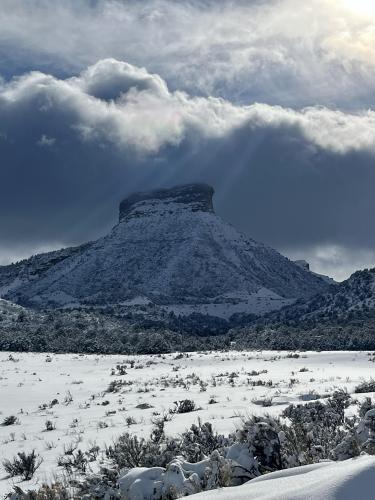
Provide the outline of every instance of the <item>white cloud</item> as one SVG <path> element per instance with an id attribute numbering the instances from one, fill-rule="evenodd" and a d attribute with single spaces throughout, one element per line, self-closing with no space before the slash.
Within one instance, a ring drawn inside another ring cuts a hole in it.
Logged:
<path id="1" fill-rule="evenodd" d="M 372 105 L 375 72 L 374 45 L 375 16 L 373 10 L 354 8 L 358 0 L 316 0 L 304 3 L 300 0 L 256 1 L 224 0 L 210 1 L 188 0 L 177 2 L 169 0 L 147 0 L 140 2 L 128 0 L 99 0 L 93 3 L 89 2 L 34 0 L 3 0 L 0 15 L 0 46 L 9 51 L 21 67 L 31 60 L 39 66 L 74 72 L 100 59 L 109 57 L 125 60 L 159 74 L 174 88 L 183 89 L 194 94 L 222 96 L 234 102 L 246 103 L 259 101 L 295 107 L 318 103 L 343 107 L 366 107 Z"/>
<path id="2" fill-rule="evenodd" d="M 37 145 L 41 146 L 42 147 L 50 147 L 54 145 L 56 141 L 56 139 L 52 137 L 48 137 L 47 135 L 43 134 L 42 135 L 38 141 L 37 140 Z"/>
<path id="3" fill-rule="evenodd" d="M 75 129 L 83 141 L 105 140 L 119 148 L 132 148 L 141 153 L 155 154 L 165 146 L 178 144 L 182 141 L 191 138 L 196 142 L 203 139 L 225 137 L 240 127 L 246 128 L 250 138 L 253 131 L 265 128 L 297 129 L 312 146 L 340 153 L 358 150 L 375 151 L 375 112 L 369 111 L 352 114 L 320 107 L 309 107 L 299 111 L 288 108 L 259 104 L 247 106 L 237 106 L 223 99 L 210 97 L 194 97 L 180 91 L 171 92 L 160 76 L 148 73 L 145 69 L 111 59 L 101 61 L 82 72 L 79 76 L 63 80 L 38 72 L 32 72 L 3 85 L 0 89 L 0 106 L 12 113 L 22 106 L 33 106 L 45 115 L 57 112 L 63 114 L 70 113 L 70 127 Z M 44 146 L 52 146 L 57 139 L 44 133 L 37 143 Z"/>
<path id="4" fill-rule="evenodd" d="M 140 68 L 129 64 L 125 62 L 121 62 L 114 59 L 106 59 L 100 61 L 84 70 L 79 77 L 71 80 L 80 88 L 90 95 L 107 100 L 120 98 L 121 94 L 126 94 L 131 88 L 140 91 L 148 90 L 161 97 L 168 97 L 168 89 L 166 84 L 159 75 L 151 74 L 144 68 Z"/>

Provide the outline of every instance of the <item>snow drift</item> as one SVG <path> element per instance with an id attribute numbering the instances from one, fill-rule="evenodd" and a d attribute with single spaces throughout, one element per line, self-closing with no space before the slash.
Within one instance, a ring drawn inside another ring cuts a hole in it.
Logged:
<path id="1" fill-rule="evenodd" d="M 365 455 L 358 458 L 347 460 L 343 462 L 326 462 L 275 472 L 252 480 L 241 486 L 205 492 L 190 496 L 191 499 L 204 500 L 323 500 L 369 500 L 374 497 L 375 471 L 375 457 Z"/>

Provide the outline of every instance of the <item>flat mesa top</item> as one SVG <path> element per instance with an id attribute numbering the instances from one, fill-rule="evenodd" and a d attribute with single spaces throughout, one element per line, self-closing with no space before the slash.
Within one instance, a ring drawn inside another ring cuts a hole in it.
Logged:
<path id="1" fill-rule="evenodd" d="M 136 193 L 131 195 L 120 203 L 120 211 L 119 218 L 120 222 L 128 216 L 135 204 L 149 200 L 161 200 L 167 203 L 179 203 L 191 205 L 193 210 L 199 210 L 209 212 L 213 212 L 213 201 L 212 201 L 214 190 L 210 185 L 202 183 L 195 183 L 164 189 L 160 189 Z"/>

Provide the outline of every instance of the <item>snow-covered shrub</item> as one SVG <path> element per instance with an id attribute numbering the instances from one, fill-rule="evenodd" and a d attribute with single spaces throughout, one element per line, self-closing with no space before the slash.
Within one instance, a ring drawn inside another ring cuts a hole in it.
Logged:
<path id="1" fill-rule="evenodd" d="M 200 461 L 192 463 L 180 458 L 173 460 L 170 464 L 177 464 L 189 478 L 196 474 L 199 479 L 199 483 L 196 482 L 201 490 L 209 490 L 230 485 L 232 476 L 232 462 L 221 455 L 218 450 L 214 450 L 209 457 L 207 457 Z"/>
<path id="2" fill-rule="evenodd" d="M 338 390 L 327 400 L 327 404 L 329 408 L 330 408 L 338 414 L 340 419 L 343 421 L 345 420 L 345 411 L 353 402 L 350 395 L 344 390 Z"/>
<path id="3" fill-rule="evenodd" d="M 355 387 L 354 393 L 366 393 L 375 392 L 375 380 L 371 379 L 372 380 L 362 382 L 362 383 Z"/>
<path id="4" fill-rule="evenodd" d="M 345 409 L 350 405 L 350 396 L 343 391 L 339 391 L 325 402 L 316 401 L 305 404 L 291 405 L 285 409 L 282 415 L 289 419 L 290 425 L 283 426 L 282 453 L 285 466 L 292 467 L 316 462 L 322 459 L 332 458 L 332 452 L 343 441 L 347 434 L 353 427 L 353 422 L 345 418 Z"/>
<path id="5" fill-rule="evenodd" d="M 124 381 L 120 379 L 112 380 L 109 384 L 105 392 L 110 393 L 116 393 L 120 391 L 124 385 L 126 385 L 129 383 L 126 381 Z"/>
<path id="6" fill-rule="evenodd" d="M 332 458 L 337 461 L 341 461 L 349 459 L 360 455 L 361 450 L 360 443 L 358 437 L 355 432 L 348 432 L 343 439 L 332 451 Z"/>
<path id="7" fill-rule="evenodd" d="M 194 401 L 193 400 L 185 399 L 186 400 L 176 401 L 175 403 L 175 407 L 171 412 L 179 414 L 187 413 L 192 412 L 197 410 L 197 408 Z"/>
<path id="8" fill-rule="evenodd" d="M 160 447 L 159 444 L 144 438 L 139 438 L 135 435 L 124 433 L 111 445 L 106 450 L 107 457 L 117 464 L 119 468 L 152 467 L 156 466 L 161 459 Z"/>
<path id="9" fill-rule="evenodd" d="M 85 473 L 88 463 L 88 457 L 85 453 L 78 449 L 78 450 L 70 455 L 64 455 L 58 458 L 58 465 L 64 468 L 66 472 L 70 473 L 75 472 Z"/>
<path id="10" fill-rule="evenodd" d="M 113 500 L 120 499 L 120 492 L 117 483 L 119 475 L 117 469 L 109 462 L 101 464 L 97 473 L 92 473 L 80 475 L 75 475 L 71 477 L 66 477 L 63 481 L 54 483 L 52 485 L 44 484 L 37 490 L 33 491 L 24 491 L 18 486 L 14 486 L 14 492 L 8 496 L 9 500 L 69 500 L 73 499 L 88 500 Z"/>
<path id="11" fill-rule="evenodd" d="M 361 443 L 361 450 L 371 455 L 375 455 L 375 409 L 371 409 L 366 412 L 364 417 L 359 424 L 357 430 L 357 434 L 359 439 Z"/>
<path id="12" fill-rule="evenodd" d="M 46 420 L 45 423 L 45 430 L 47 431 L 51 431 L 55 429 L 56 428 L 54 423 L 50 420 Z"/>
<path id="13" fill-rule="evenodd" d="M 75 494 L 75 498 L 91 500 L 112 500 L 120 498 L 120 494 L 117 483 L 119 477 L 119 473 L 117 467 L 109 461 L 104 462 L 106 463 L 101 463 L 98 473 L 91 473 L 77 478 L 70 483 L 74 486 Z"/>
<path id="14" fill-rule="evenodd" d="M 16 424 L 18 422 L 18 418 L 16 416 L 12 415 L 11 415 L 4 418 L 1 425 L 6 426 L 8 426 Z"/>
<path id="15" fill-rule="evenodd" d="M 135 425 L 137 422 L 134 417 L 130 416 L 128 416 L 125 420 L 128 427 L 132 425 Z"/>
<path id="16" fill-rule="evenodd" d="M 363 418 L 369 410 L 374 408 L 375 406 L 370 397 L 366 397 L 359 405 L 359 409 L 358 413 L 359 417 Z"/>
<path id="17" fill-rule="evenodd" d="M 193 474 L 189 477 L 186 476 L 180 465 L 176 463 L 172 463 L 166 469 L 158 467 L 148 468 L 135 468 L 129 471 L 119 480 L 119 484 L 121 499 L 126 500 L 172 500 L 201 491 L 198 475 Z"/>
<path id="18" fill-rule="evenodd" d="M 249 447 L 246 443 L 235 443 L 228 447 L 225 453 L 225 458 L 230 461 L 231 467 L 231 486 L 239 485 L 260 475 L 258 463 Z"/>
<path id="19" fill-rule="evenodd" d="M 200 419 L 198 419 L 198 424 L 192 424 L 189 430 L 184 432 L 181 437 L 181 441 L 179 444 L 180 453 L 184 458 L 190 462 L 197 462 L 209 455 L 215 450 L 220 450 L 230 442 L 222 436 L 213 431 L 211 423 L 207 422 L 202 424 Z"/>
<path id="20" fill-rule="evenodd" d="M 168 421 L 163 415 L 162 417 L 153 419 L 152 422 L 154 425 L 153 429 L 152 429 L 150 437 L 151 441 L 155 443 L 159 443 L 165 440 L 165 422 Z"/>
<path id="21" fill-rule="evenodd" d="M 195 463 L 188 462 L 181 458 L 175 459 L 164 468 L 160 467 L 146 468 L 141 467 L 132 469 L 126 472 L 119 480 L 119 486 L 122 500 L 172 500 L 199 492 L 218 488 L 230 485 L 232 474 L 232 466 L 230 461 L 221 456 L 218 451 L 214 451 L 211 456 Z"/>
<path id="22" fill-rule="evenodd" d="M 63 445 L 63 449 L 64 455 L 72 455 L 74 452 L 78 447 L 78 441 L 76 441 L 74 442 L 68 443 Z"/>
<path id="23" fill-rule="evenodd" d="M 242 428 L 237 431 L 237 438 L 240 443 L 245 443 L 248 448 L 249 456 L 253 458 L 249 464 L 248 472 L 253 478 L 264 473 L 277 470 L 282 467 L 281 450 L 281 446 L 279 436 L 280 426 L 276 419 L 269 416 L 259 417 L 254 416 L 243 422 Z"/>
<path id="24" fill-rule="evenodd" d="M 31 479 L 36 471 L 40 466 L 43 460 L 36 453 L 34 449 L 32 452 L 28 453 L 22 452 L 18 452 L 17 456 L 10 460 L 4 460 L 3 463 L 4 470 L 8 473 L 10 477 L 21 476 L 26 481 Z"/>
<path id="25" fill-rule="evenodd" d="M 9 500 L 69 500 L 72 498 L 71 491 L 67 486 L 60 483 L 55 483 L 52 485 L 43 485 L 36 491 L 30 491 L 26 492 L 22 490 L 19 486 L 14 486 L 14 492 L 8 496 Z"/>

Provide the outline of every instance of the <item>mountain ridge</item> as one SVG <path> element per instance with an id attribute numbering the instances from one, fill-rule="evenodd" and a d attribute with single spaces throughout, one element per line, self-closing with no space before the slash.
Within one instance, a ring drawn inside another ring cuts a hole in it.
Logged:
<path id="1" fill-rule="evenodd" d="M 318 294 L 311 298 L 298 301 L 290 307 L 286 307 L 279 311 L 269 315 L 271 322 L 294 322 L 295 324 L 332 322 L 336 320 L 341 321 L 350 318 L 364 316 L 374 310 L 375 315 L 375 268 L 356 271 L 350 277 L 342 282 L 328 288 L 326 292 Z"/>

